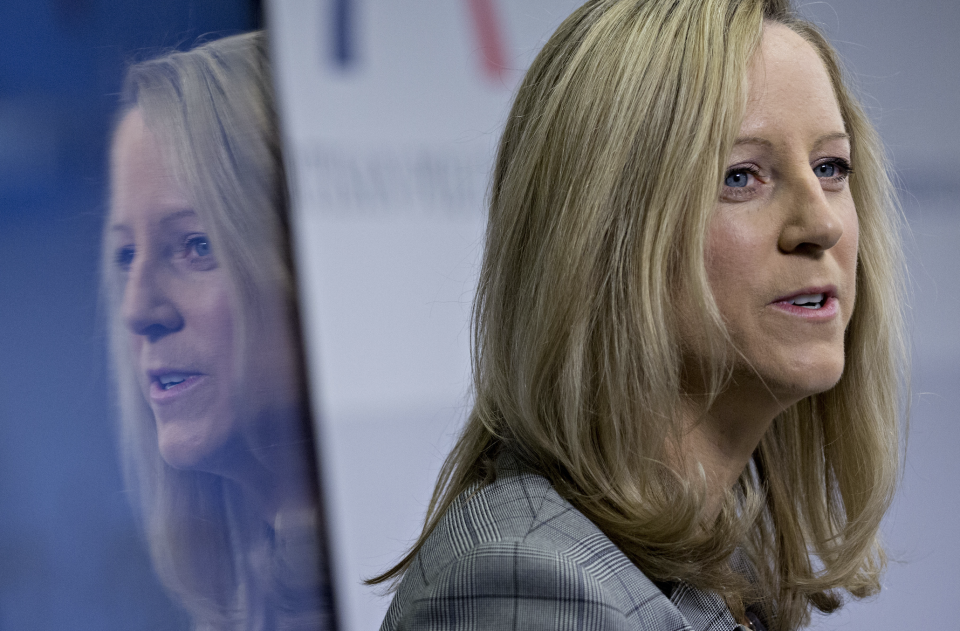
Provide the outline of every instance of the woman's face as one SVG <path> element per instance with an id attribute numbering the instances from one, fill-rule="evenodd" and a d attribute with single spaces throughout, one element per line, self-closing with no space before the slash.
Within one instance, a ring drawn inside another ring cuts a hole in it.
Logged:
<path id="1" fill-rule="evenodd" d="M 140 112 L 135 109 L 125 116 L 116 133 L 112 156 L 112 198 L 108 242 L 122 289 L 121 318 L 128 332 L 133 365 L 140 388 L 155 417 L 161 455 L 170 465 L 179 468 L 205 468 L 235 432 L 234 396 L 236 380 L 235 372 L 233 296 L 224 270 L 219 266 L 201 221 L 165 164 L 155 137 L 144 125 Z"/>
<path id="2" fill-rule="evenodd" d="M 709 226 L 705 256 L 711 290 L 739 354 L 735 375 L 738 384 L 753 382 L 785 405 L 832 387 L 840 378 L 844 365 L 844 333 L 854 307 L 858 241 L 858 218 L 849 186 L 851 146 L 828 73 L 812 46 L 783 25 L 766 24 L 760 50 L 748 71 L 748 103 L 740 134 L 730 156 L 720 197 Z"/>

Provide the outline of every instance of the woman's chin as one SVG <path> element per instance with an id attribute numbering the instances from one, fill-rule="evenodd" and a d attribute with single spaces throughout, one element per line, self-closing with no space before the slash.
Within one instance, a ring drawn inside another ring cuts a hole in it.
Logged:
<path id="1" fill-rule="evenodd" d="M 781 393 L 781 398 L 790 405 L 805 398 L 826 392 L 834 388 L 841 378 L 843 373 L 844 364 L 842 356 L 839 361 L 832 362 L 828 361 L 822 362 L 815 367 L 810 367 L 806 370 L 800 370 L 784 375 L 780 383 L 771 383 L 771 390 Z"/>
<path id="2" fill-rule="evenodd" d="M 844 370 L 844 358 L 841 354 L 835 357 L 821 356 L 818 361 L 787 363 L 756 362 L 749 366 L 740 366 L 734 373 L 733 384 L 734 390 L 740 391 L 739 400 L 748 397 L 758 402 L 768 400 L 781 410 L 787 408 L 803 399 L 826 392 L 834 388 L 841 378 Z"/>
<path id="3" fill-rule="evenodd" d="M 221 459 L 216 456 L 222 451 L 227 441 L 225 436 L 218 436 L 214 433 L 198 431 L 193 427 L 180 427 L 175 423 L 169 423 L 158 429 L 158 445 L 161 456 L 168 465 L 178 470 L 201 470 L 210 471 L 215 468 L 215 461 Z"/>

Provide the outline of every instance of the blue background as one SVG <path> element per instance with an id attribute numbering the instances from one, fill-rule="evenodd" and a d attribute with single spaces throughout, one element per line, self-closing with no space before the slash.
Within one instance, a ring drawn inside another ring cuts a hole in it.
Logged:
<path id="1" fill-rule="evenodd" d="M 97 265 L 101 226 L 106 206 L 107 145 L 123 72 L 128 63 L 171 48 L 192 46 L 199 39 L 255 29 L 261 20 L 259 4 L 250 0 L 166 0 L 159 2 L 108 0 L 38 0 L 0 3 L 0 630 L 133 630 L 186 628 L 185 618 L 170 602 L 154 577 L 120 481 L 106 378 L 104 322 L 98 306 Z"/>

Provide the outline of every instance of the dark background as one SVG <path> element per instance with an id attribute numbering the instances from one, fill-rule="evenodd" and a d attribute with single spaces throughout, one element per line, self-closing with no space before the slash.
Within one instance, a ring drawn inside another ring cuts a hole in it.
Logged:
<path id="1" fill-rule="evenodd" d="M 124 69 L 128 64 L 174 48 L 190 48 L 196 41 L 258 28 L 262 10 L 256 0 L 35 0 L 0 2 L 0 631 L 186 629 L 186 618 L 171 604 L 155 579 L 123 489 L 116 457 L 112 414 L 107 391 L 104 318 L 98 307 L 98 256 L 101 226 L 106 207 L 108 141 Z"/>

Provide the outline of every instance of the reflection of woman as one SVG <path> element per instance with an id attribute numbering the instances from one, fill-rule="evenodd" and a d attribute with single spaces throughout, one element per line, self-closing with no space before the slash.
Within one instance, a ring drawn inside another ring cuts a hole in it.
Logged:
<path id="1" fill-rule="evenodd" d="M 813 608 L 828 612 L 839 607 L 843 591 L 858 597 L 877 591 L 884 558 L 876 532 L 897 480 L 902 363 L 899 252 L 891 195 L 878 141 L 857 103 L 843 84 L 832 49 L 812 26 L 795 18 L 785 0 L 593 0 L 574 13 L 546 44 L 519 89 L 502 141 L 494 175 L 486 249 L 476 303 L 475 408 L 444 469 L 423 535 L 403 562 L 377 580 L 402 577 L 383 629 L 521 628 L 526 629 L 733 629 L 737 623 L 787 631 L 803 624 Z"/>
<path id="2" fill-rule="evenodd" d="M 191 614 L 198 629 L 316 629 L 325 621 L 318 539 L 315 477 L 293 316 L 292 285 L 285 231 L 285 187 L 263 35 L 252 34 L 219 40 L 186 53 L 177 53 L 132 67 L 125 86 L 125 108 L 116 131 L 111 156 L 111 209 L 106 228 L 104 270 L 113 309 L 112 348 L 120 407 L 122 450 L 128 478 L 136 489 L 153 561 L 162 580 Z"/>

